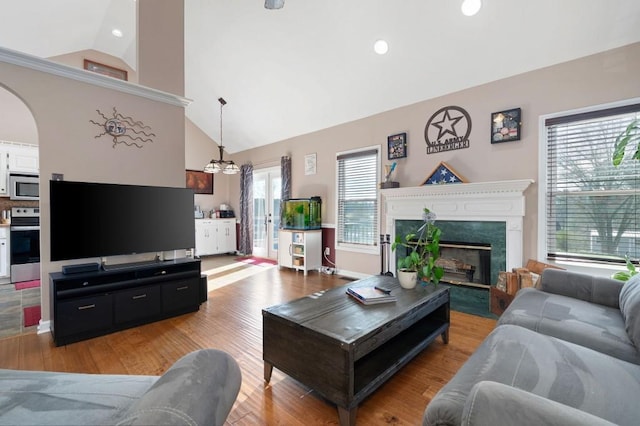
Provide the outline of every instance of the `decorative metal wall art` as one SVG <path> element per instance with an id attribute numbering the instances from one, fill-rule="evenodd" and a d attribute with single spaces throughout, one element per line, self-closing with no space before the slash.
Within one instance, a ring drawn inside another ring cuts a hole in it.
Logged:
<path id="1" fill-rule="evenodd" d="M 470 144 L 469 138 L 472 126 L 471 119 L 467 111 L 460 107 L 456 106 L 448 106 L 440 109 L 431 116 L 426 124 L 424 133 L 427 146 L 427 154 L 431 154 L 466 148 L 469 148 Z"/>
<path id="2" fill-rule="evenodd" d="M 114 148 L 119 144 L 123 144 L 127 146 L 134 146 L 141 149 L 146 143 L 153 142 L 152 137 L 157 136 L 151 132 L 151 127 L 145 125 L 140 121 L 136 121 L 131 117 L 126 117 L 116 111 L 114 106 L 112 117 L 108 117 L 99 110 L 96 110 L 100 116 L 104 119 L 104 122 L 98 122 L 90 119 L 90 122 L 102 128 L 103 132 L 95 136 L 95 139 L 105 135 L 111 136 L 113 143 L 112 147 Z"/>

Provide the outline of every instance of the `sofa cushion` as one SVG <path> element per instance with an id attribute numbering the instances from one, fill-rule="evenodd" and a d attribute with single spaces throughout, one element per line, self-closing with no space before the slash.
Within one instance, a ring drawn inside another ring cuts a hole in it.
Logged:
<path id="1" fill-rule="evenodd" d="M 450 381 L 436 395 L 427 407 L 423 419 L 423 425 L 460 425 L 465 404 L 474 385 L 481 381 L 492 381 L 508 385 L 583 411 L 619 425 L 636 425 L 640 416 L 640 405 L 637 397 L 640 393 L 640 369 L 637 365 L 620 360 L 582 346 L 538 333 L 522 327 L 511 325 L 500 325 L 490 334 Z"/>
<path id="2" fill-rule="evenodd" d="M 640 364 L 640 355 L 627 334 L 625 327 L 625 323 L 620 310 L 612 307 L 589 302 L 571 297 L 554 294 L 530 288 L 526 288 L 519 291 L 516 297 L 500 318 L 497 324 L 512 324 L 520 326 L 584 346 L 629 362 Z"/>
<path id="3" fill-rule="evenodd" d="M 159 377 L 152 376 L 108 375 L 9 370 L 0 370 L 0 425 L 29 425 L 44 424 L 67 425 L 98 425 L 113 424 L 115 419 L 147 391 Z"/>
<path id="4" fill-rule="evenodd" d="M 636 346 L 640 346 L 640 274 L 637 274 L 626 281 L 621 290 L 619 298 L 620 310 L 625 322 L 626 330 L 630 339 Z"/>
<path id="5" fill-rule="evenodd" d="M 464 407 L 462 424 L 466 426 L 481 425 L 555 426 L 614 426 L 614 424 L 598 417 L 577 409 L 556 402 L 508 385 L 489 381 L 482 381 L 474 385 Z"/>

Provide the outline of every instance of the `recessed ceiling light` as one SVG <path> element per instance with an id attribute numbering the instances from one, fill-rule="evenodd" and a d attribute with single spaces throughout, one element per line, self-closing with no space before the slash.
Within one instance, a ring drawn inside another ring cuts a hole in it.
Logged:
<path id="1" fill-rule="evenodd" d="M 116 28 L 115 27 L 112 31 L 112 35 L 116 37 L 121 38 L 123 35 L 122 31 Z"/>
<path id="2" fill-rule="evenodd" d="M 377 40 L 374 44 L 374 50 L 377 54 L 382 55 L 386 54 L 388 52 L 389 46 L 388 48 L 388 43 L 384 40 Z"/>
<path id="3" fill-rule="evenodd" d="M 464 0 L 461 6 L 461 10 L 464 15 L 468 16 L 472 16 L 478 13 L 482 5 L 482 4 L 481 0 Z"/>

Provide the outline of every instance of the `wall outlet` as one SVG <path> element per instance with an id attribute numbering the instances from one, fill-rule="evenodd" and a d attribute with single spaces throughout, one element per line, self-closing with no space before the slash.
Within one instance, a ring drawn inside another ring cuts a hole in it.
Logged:
<path id="1" fill-rule="evenodd" d="M 330 249 L 329 247 L 325 247 L 324 251 L 324 255 L 326 256 L 330 256 Z"/>

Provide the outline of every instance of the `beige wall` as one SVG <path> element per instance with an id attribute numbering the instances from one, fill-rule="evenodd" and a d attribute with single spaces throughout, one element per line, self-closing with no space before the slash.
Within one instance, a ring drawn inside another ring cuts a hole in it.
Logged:
<path id="1" fill-rule="evenodd" d="M 184 108 L 166 104 L 17 66 L 0 62 L 1 85 L 16 94 L 27 106 L 35 119 L 38 128 L 41 182 L 41 278 L 43 283 L 48 283 L 48 273 L 60 270 L 62 264 L 50 261 L 49 234 L 49 199 L 48 182 L 52 173 L 63 173 L 66 180 L 155 185 L 180 187 L 185 185 Z M 130 116 L 151 127 L 155 135 L 154 142 L 141 149 L 119 145 L 114 148 L 109 137 L 94 138 L 103 130 L 89 121 L 101 121 L 96 108 L 109 116 L 114 107 L 125 116 Z M 49 286 L 42 285 L 42 319 L 49 320 Z M 98 258 L 83 261 L 98 261 Z"/>
<path id="2" fill-rule="evenodd" d="M 323 198 L 323 224 L 335 224 L 335 152 L 373 145 L 382 145 L 382 164 L 388 164 L 386 149 L 387 136 L 402 132 L 408 133 L 408 158 L 399 160 L 397 172 L 394 177 L 403 187 L 420 185 L 440 162 L 444 161 L 471 182 L 482 182 L 530 178 L 537 182 L 526 191 L 526 215 L 524 223 L 524 260 L 537 257 L 537 222 L 539 117 L 546 114 L 627 99 L 640 96 L 640 43 L 621 48 L 465 90 L 288 140 L 236 154 L 232 158 L 239 164 L 249 160 L 259 168 L 263 164 L 270 164 L 282 155 L 290 155 L 292 159 L 292 197 L 319 195 Z M 462 107 L 470 114 L 472 122 L 470 148 L 443 153 L 427 155 L 423 132 L 429 117 L 439 109 L 451 105 Z M 490 144 L 490 113 L 517 107 L 522 107 L 522 139 L 517 142 Z M 337 251 L 336 262 L 339 269 L 371 274 L 379 272 L 379 256 Z M 304 155 L 317 152 L 317 175 L 304 176 Z M 239 177 L 234 177 L 230 188 L 239 187 Z M 237 200 L 231 203 L 237 208 Z"/>
<path id="3" fill-rule="evenodd" d="M 85 59 L 115 68 L 127 71 L 127 81 L 134 83 L 138 83 L 138 73 L 126 63 L 120 59 L 108 54 L 91 49 L 47 58 L 49 60 L 76 68 L 84 69 L 84 59 Z"/>
<path id="4" fill-rule="evenodd" d="M 137 0 L 137 8 L 137 38 L 138 42 L 137 57 L 137 66 L 139 73 L 139 83 L 144 86 L 151 87 L 173 94 L 184 96 L 184 0 Z"/>
<path id="5" fill-rule="evenodd" d="M 38 145 L 38 136 L 36 124 L 30 111 L 22 101 L 10 91 L 0 87 L 0 140 L 33 144 Z"/>
<path id="6" fill-rule="evenodd" d="M 212 158 L 219 159 L 219 151 L 218 144 L 210 138 L 198 127 L 191 120 L 186 119 L 185 124 L 185 147 L 186 153 L 185 160 L 186 168 L 194 170 L 203 170 L 204 167 Z M 214 188 L 214 195 L 195 194 L 195 204 L 200 206 L 203 211 L 218 209 L 221 203 L 229 204 L 231 201 L 229 195 L 229 186 L 230 180 L 229 176 L 221 173 L 213 174 Z M 227 154 L 225 153 L 225 159 L 227 159 Z"/>

